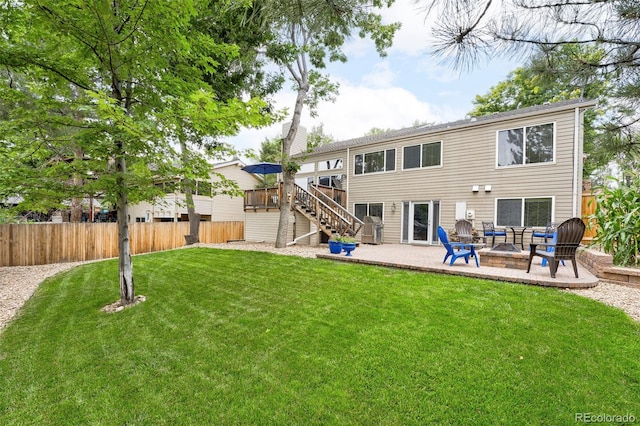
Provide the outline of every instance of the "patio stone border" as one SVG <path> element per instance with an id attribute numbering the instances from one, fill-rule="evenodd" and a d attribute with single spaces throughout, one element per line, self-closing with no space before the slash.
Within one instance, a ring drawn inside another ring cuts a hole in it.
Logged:
<path id="1" fill-rule="evenodd" d="M 613 266 L 612 256 L 590 248 L 583 248 L 578 251 L 577 257 L 579 262 L 594 275 L 600 279 L 613 283 L 637 289 L 640 289 L 640 268 L 634 268 Z"/>

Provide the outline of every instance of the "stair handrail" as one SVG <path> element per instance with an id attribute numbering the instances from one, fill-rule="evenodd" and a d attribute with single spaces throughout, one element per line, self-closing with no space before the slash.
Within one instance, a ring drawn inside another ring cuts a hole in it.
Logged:
<path id="1" fill-rule="evenodd" d="M 323 199 L 327 200 L 329 204 L 334 206 L 335 207 L 340 211 L 346 212 L 348 215 L 352 216 L 351 213 L 346 210 L 345 207 L 323 192 L 315 185 L 310 185 L 310 189 L 311 189 L 310 193 L 317 196 L 321 199 Z"/>
<path id="2" fill-rule="evenodd" d="M 334 201 L 344 209 L 347 209 L 346 203 L 340 201 L 335 197 L 340 196 L 340 198 L 344 197 L 346 200 L 346 191 L 334 187 L 318 184 L 309 184 L 310 188 L 314 193 L 321 194 L 325 197 Z"/>
<path id="3" fill-rule="evenodd" d="M 340 205 L 333 200 L 330 200 L 338 207 L 337 211 L 318 197 L 310 192 L 295 184 L 295 199 L 308 208 L 325 213 L 324 217 L 327 219 L 331 219 L 331 215 L 340 220 L 332 220 L 331 226 L 339 231 L 340 235 L 343 235 L 350 230 L 355 236 L 364 224 L 361 220 L 354 216 Z M 318 209 L 309 202 L 309 200 L 315 201 L 315 202 L 320 208 Z M 346 225 L 342 231 L 340 225 Z M 341 214 L 346 213 L 347 218 Z"/>
<path id="4" fill-rule="evenodd" d="M 349 222 L 349 220 L 341 215 L 340 213 L 324 202 L 318 197 L 316 195 L 312 194 L 296 184 L 296 199 L 302 202 L 306 206 L 310 208 L 314 207 L 309 203 L 305 202 L 304 198 L 298 196 L 298 192 L 301 192 L 310 196 L 310 198 L 316 201 L 322 206 L 327 208 L 331 212 L 345 222 Z"/>
<path id="5" fill-rule="evenodd" d="M 311 185 L 310 187 L 314 193 L 319 194 L 321 199 L 323 198 L 327 200 L 331 204 L 340 212 L 341 212 L 351 219 L 351 224 L 354 229 L 356 225 L 360 225 L 355 232 L 356 234 L 364 224 L 364 222 L 351 213 L 343 206 L 323 192 L 319 190 L 316 185 Z"/>

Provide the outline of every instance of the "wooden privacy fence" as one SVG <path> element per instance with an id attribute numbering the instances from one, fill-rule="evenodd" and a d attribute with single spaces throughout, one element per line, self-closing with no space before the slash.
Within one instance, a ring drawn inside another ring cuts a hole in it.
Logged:
<path id="1" fill-rule="evenodd" d="M 597 205 L 596 196 L 591 194 L 582 194 L 582 204 L 581 208 L 583 220 L 587 226 L 582 242 L 586 244 L 591 242 L 591 241 L 596 235 L 597 227 L 597 223 L 594 219 L 588 218 L 596 212 Z"/>
<path id="2" fill-rule="evenodd" d="M 16 224 L 0 225 L 0 266 L 22 266 L 103 259 L 118 256 L 118 248 L 117 223 L 74 223 L 48 224 Z M 155 223 L 129 223 L 131 250 L 133 254 L 153 252 L 181 247 L 185 245 L 184 235 L 189 234 L 189 222 L 179 222 Z M 244 222 L 239 221 L 231 222 L 201 222 L 199 235 L 201 243 L 222 243 L 232 240 L 244 240 Z"/>

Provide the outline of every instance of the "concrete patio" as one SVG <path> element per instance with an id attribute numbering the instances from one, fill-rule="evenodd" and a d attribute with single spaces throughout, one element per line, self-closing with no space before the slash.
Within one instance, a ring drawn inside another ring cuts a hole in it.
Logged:
<path id="1" fill-rule="evenodd" d="M 555 278 L 551 278 L 549 268 L 541 266 L 541 261 L 540 257 L 535 257 L 529 274 L 526 270 L 503 267 L 499 267 L 483 265 L 483 256 L 489 256 L 488 249 L 479 250 L 480 267 L 476 267 L 473 258 L 467 265 L 463 259 L 457 259 L 453 266 L 442 263 L 446 250 L 440 246 L 420 246 L 397 244 L 389 244 L 375 245 L 361 244 L 349 256 L 326 253 L 317 254 L 317 257 L 341 261 L 382 266 L 428 272 L 432 272 L 473 277 L 551 287 L 568 288 L 589 288 L 598 285 L 598 278 L 578 263 L 579 278 L 575 278 L 571 261 L 565 266 L 560 265 Z"/>

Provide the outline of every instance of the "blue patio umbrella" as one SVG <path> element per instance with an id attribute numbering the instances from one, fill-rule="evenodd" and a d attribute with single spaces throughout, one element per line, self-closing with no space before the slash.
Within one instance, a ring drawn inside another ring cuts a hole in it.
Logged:
<path id="1" fill-rule="evenodd" d="M 277 163 L 261 162 L 263 163 L 259 163 L 245 166 L 240 170 L 253 174 L 263 174 L 261 175 L 271 174 L 282 173 L 282 166 Z"/>

